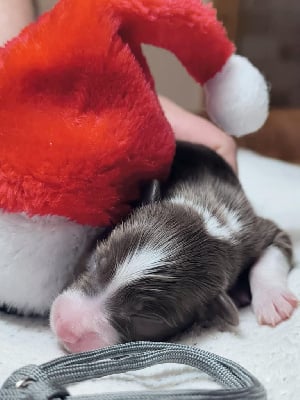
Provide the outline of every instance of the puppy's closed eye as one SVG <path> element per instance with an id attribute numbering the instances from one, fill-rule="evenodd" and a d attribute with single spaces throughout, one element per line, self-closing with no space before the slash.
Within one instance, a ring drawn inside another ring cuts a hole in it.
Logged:
<path id="1" fill-rule="evenodd" d="M 191 320 L 185 322 L 184 326 L 173 325 L 158 316 L 151 316 L 133 315 L 131 320 L 134 336 L 140 340 L 153 340 L 153 338 L 158 338 L 161 340 L 169 338 L 188 327 L 192 322 Z"/>

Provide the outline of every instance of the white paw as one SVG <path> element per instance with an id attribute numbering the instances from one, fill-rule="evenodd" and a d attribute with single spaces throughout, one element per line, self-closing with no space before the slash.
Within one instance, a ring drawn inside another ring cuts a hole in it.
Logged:
<path id="1" fill-rule="evenodd" d="M 257 319 L 260 324 L 265 325 L 276 326 L 281 322 L 289 318 L 297 307 L 299 303 L 299 301 L 295 295 L 286 287 L 266 287 L 264 291 L 260 291 L 259 293 L 255 293 L 252 299 L 252 306 Z"/>

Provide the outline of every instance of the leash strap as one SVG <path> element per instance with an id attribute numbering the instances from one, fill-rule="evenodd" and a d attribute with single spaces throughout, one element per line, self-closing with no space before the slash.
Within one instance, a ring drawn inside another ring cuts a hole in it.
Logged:
<path id="1" fill-rule="evenodd" d="M 267 398 L 265 390 L 261 383 L 246 370 L 237 364 L 219 356 L 191 346 L 167 343 L 147 342 L 134 342 L 114 346 L 94 351 L 65 356 L 39 366 L 29 365 L 14 372 L 6 381 L 0 390 L 0 400 L 7 400 L 152 400 L 210 400 L 214 399 L 225 400 L 261 400 Z M 212 390 L 181 390 L 177 391 L 129 392 L 106 393 L 86 396 L 71 396 L 65 386 L 73 383 L 144 368 L 162 363 L 171 363 L 184 364 L 198 369 L 207 374 L 224 387 L 224 389 Z"/>

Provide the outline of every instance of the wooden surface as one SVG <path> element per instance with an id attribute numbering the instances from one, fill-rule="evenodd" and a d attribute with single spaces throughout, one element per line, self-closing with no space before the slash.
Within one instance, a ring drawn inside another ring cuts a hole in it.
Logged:
<path id="1" fill-rule="evenodd" d="M 240 0 L 214 0 L 213 3 L 217 10 L 218 15 L 218 19 L 222 21 L 227 30 L 229 38 L 235 42 L 237 36 L 238 26 L 238 22 L 239 6 Z"/>
<path id="2" fill-rule="evenodd" d="M 270 115 L 265 125 L 261 130 L 254 134 L 248 135 L 237 140 L 239 145 L 253 150 L 261 154 L 279 159 L 296 163 L 300 163 L 300 108 L 296 109 L 275 109 L 271 110 Z"/>
<path id="3" fill-rule="evenodd" d="M 274 3 L 270 0 L 263 2 L 259 0 L 250 0 L 242 2 L 238 0 L 214 0 L 213 2 L 218 12 L 218 17 L 224 24 L 231 40 L 238 43 L 239 51 L 244 39 L 248 44 L 245 55 L 249 57 L 266 75 L 267 80 L 272 82 L 272 104 L 276 107 L 281 107 L 283 103 L 285 108 L 273 108 L 265 125 L 261 130 L 254 134 L 248 135 L 237 140 L 238 144 L 264 155 L 295 163 L 300 163 L 300 108 L 288 108 L 292 104 L 299 105 L 297 86 L 300 68 L 299 47 L 295 44 L 297 40 L 291 32 L 300 32 L 294 27 L 299 25 L 293 17 L 297 10 L 297 0 L 293 1 L 288 9 L 278 0 Z M 283 69 L 278 77 L 279 64 Z M 268 66 L 269 75 L 265 73 Z M 268 19 L 271 14 L 273 18 Z M 284 14 L 284 18 L 280 17 Z"/>
<path id="4" fill-rule="evenodd" d="M 271 88 L 271 106 L 278 108 L 293 108 L 300 107 L 300 5 L 300 0 L 294 0 L 285 1 L 281 0 L 241 0 L 240 4 L 238 22 L 238 32 L 236 42 L 239 54 L 243 55 L 250 59 L 253 64 L 263 73 Z M 230 4 L 232 0 L 220 0 L 225 4 Z"/>

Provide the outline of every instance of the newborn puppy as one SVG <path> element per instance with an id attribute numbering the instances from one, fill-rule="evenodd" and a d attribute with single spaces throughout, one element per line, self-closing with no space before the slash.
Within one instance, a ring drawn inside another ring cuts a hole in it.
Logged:
<path id="1" fill-rule="evenodd" d="M 52 329 L 65 348 L 72 352 L 86 351 L 131 340 L 163 340 L 171 337 L 197 321 L 202 321 L 216 313 L 229 323 L 234 324 L 238 322 L 237 309 L 227 293 L 234 287 L 240 276 L 250 270 L 250 283 L 253 309 L 260 323 L 275 325 L 290 316 L 297 305 L 297 300 L 287 287 L 287 275 L 291 265 L 292 250 L 289 237 L 272 222 L 256 216 L 244 193 L 238 180 L 229 165 L 215 153 L 207 148 L 186 143 L 178 143 L 174 162 L 169 180 L 162 188 L 161 199 L 157 196 L 157 184 L 150 195 L 152 201 L 135 209 L 126 221 L 116 227 L 106 239 L 99 243 L 84 266 L 84 271 L 78 280 L 58 297 L 52 307 L 50 319 Z"/>

